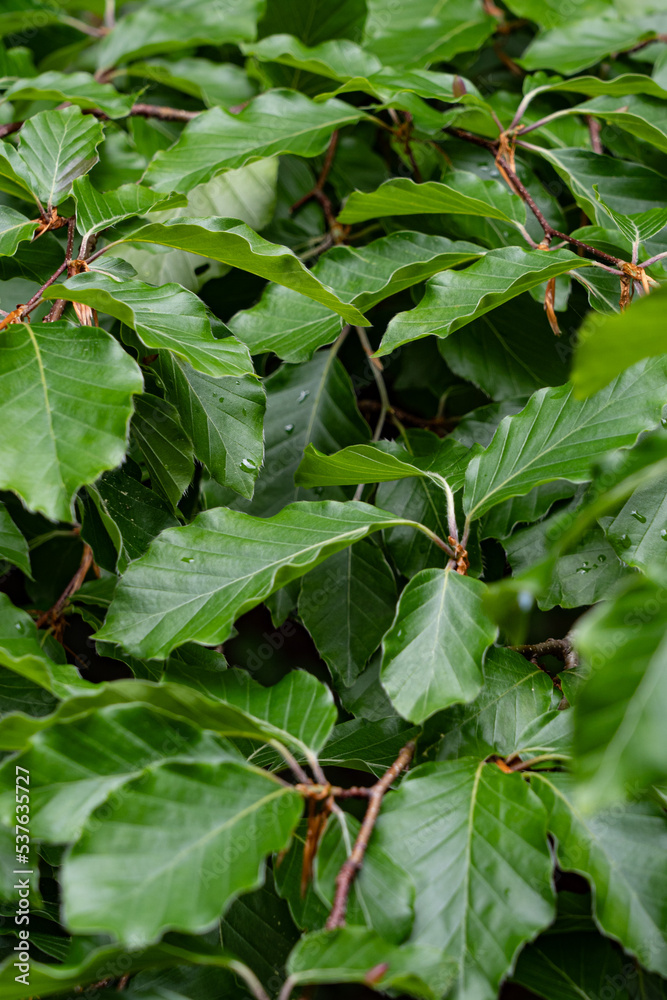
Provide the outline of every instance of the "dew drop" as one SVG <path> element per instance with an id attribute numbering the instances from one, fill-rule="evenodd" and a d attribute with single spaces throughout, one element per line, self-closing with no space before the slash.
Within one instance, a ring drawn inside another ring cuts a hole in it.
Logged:
<path id="1" fill-rule="evenodd" d="M 662 541 L 667 541 L 667 529 L 661 529 L 660 533 L 660 537 L 664 540 Z"/>
<path id="2" fill-rule="evenodd" d="M 626 534 L 620 535 L 619 541 L 622 548 L 626 549 L 630 547 L 632 543 L 630 537 Z"/>
<path id="3" fill-rule="evenodd" d="M 224 397 L 222 396 L 220 397 L 219 398 L 219 402 L 222 403 L 224 402 Z"/>
<path id="4" fill-rule="evenodd" d="M 647 518 L 646 517 L 635 510 L 634 510 L 630 512 L 634 518 L 641 523 L 646 523 Z"/>
<path id="5" fill-rule="evenodd" d="M 182 562 L 190 564 L 195 562 L 195 561 L 194 557 L 182 557 L 181 560 Z"/>
<path id="6" fill-rule="evenodd" d="M 241 467 L 250 470 L 254 470 L 257 468 L 256 464 L 252 460 L 248 458 L 244 458 L 241 463 Z"/>
<path id="7" fill-rule="evenodd" d="M 662 417 L 661 420 L 661 425 L 665 428 L 667 428 L 667 417 Z"/>
<path id="8" fill-rule="evenodd" d="M 305 401 L 310 394 L 310 390 L 302 390 L 297 398 L 296 402 L 299 404 Z"/>
<path id="9" fill-rule="evenodd" d="M 605 562 L 606 560 L 606 555 L 602 554 L 601 553 L 598 557 L 598 562 L 601 563 Z"/>
<path id="10" fill-rule="evenodd" d="M 22 633 L 24 631 L 24 627 L 23 623 L 19 622 L 15 623 L 15 628 L 18 632 Z"/>
<path id="11" fill-rule="evenodd" d="M 284 430 L 287 435 L 291 434 L 294 430 L 294 424 L 288 424 L 284 426 Z"/>

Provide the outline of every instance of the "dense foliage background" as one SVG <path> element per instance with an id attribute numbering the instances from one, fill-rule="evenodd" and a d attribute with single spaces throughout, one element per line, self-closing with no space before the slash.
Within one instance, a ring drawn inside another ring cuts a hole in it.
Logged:
<path id="1" fill-rule="evenodd" d="M 499 994 L 562 1000 L 631 1000 L 664 997 L 667 972 L 667 639 L 667 475 L 665 318 L 667 243 L 667 14 L 663 0 L 145 0 L 5 0 L 0 9 L 0 489 L 0 952 L 0 995 L 7 1000 L 123 989 L 131 1000 L 209 1000 L 370 995 L 493 1000 Z M 19 935 L 22 871 L 30 886 L 29 936 Z M 20 953 L 30 947 L 30 976 L 21 978 Z"/>

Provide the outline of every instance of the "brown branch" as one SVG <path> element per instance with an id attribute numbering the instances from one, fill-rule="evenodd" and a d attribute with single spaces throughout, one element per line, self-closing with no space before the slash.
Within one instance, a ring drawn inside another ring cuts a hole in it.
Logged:
<path id="1" fill-rule="evenodd" d="M 131 108 L 130 115 L 149 118 L 157 118 L 164 121 L 189 122 L 198 116 L 202 112 L 198 111 L 191 111 L 163 106 L 138 103 Z"/>
<path id="2" fill-rule="evenodd" d="M 70 596 L 80 589 L 90 568 L 94 565 L 93 558 L 93 552 L 89 545 L 84 544 L 83 554 L 80 565 L 75 574 L 52 608 L 42 614 L 38 619 L 36 623 L 37 629 L 41 628 L 48 622 L 54 623 L 60 616 L 66 603 Z"/>
<path id="3" fill-rule="evenodd" d="M 49 279 L 45 282 L 30 300 L 21 309 L 18 315 L 17 322 L 22 321 L 40 302 L 44 291 L 59 278 L 68 265 L 66 259 Z"/>
<path id="4" fill-rule="evenodd" d="M 461 418 L 438 416 L 427 418 L 412 414 L 392 405 L 391 412 L 403 423 L 432 430 L 436 433 L 443 435 L 454 427 L 459 422 Z M 372 399 L 360 399 L 358 403 L 359 408 L 368 412 L 381 412 L 382 406 L 380 401 Z"/>
<path id="5" fill-rule="evenodd" d="M 532 661 L 547 655 L 557 658 L 564 662 L 566 669 L 570 669 L 578 665 L 578 660 L 569 636 L 562 639 L 556 639 L 552 638 L 540 643 L 508 647 Z"/>
<path id="6" fill-rule="evenodd" d="M 344 799 L 349 798 L 368 798 L 371 794 L 373 786 L 354 786 L 347 788 L 325 784 L 308 784 L 301 782 L 294 787 L 305 798 L 311 798 L 317 800 L 323 800 L 331 796 Z"/>
<path id="7" fill-rule="evenodd" d="M 555 237 L 612 265 L 636 280 L 642 281 L 642 270 L 639 266 L 608 254 L 586 243 L 556 229 L 549 223 L 535 202 L 532 196 L 503 155 L 503 144 L 473 134 L 461 129 L 447 128 L 446 132 L 464 140 L 485 148 L 494 154 L 497 167 L 507 183 L 529 208 L 542 227 L 545 238 L 539 249 L 548 250 L 551 240 Z"/>
<path id="8" fill-rule="evenodd" d="M 332 202 L 324 192 L 324 188 L 333 164 L 339 139 L 339 133 L 337 129 L 332 134 L 321 171 L 313 188 L 291 206 L 289 214 L 294 214 L 306 204 L 312 200 L 317 200 L 323 210 L 333 244 L 339 244 L 343 242 L 350 228 L 338 223 Z"/>
<path id="9" fill-rule="evenodd" d="M 630 48 L 623 50 L 619 54 L 627 54 L 639 51 L 657 42 L 667 43 L 667 34 L 657 34 L 657 35 L 636 44 Z"/>
<path id="10" fill-rule="evenodd" d="M 601 126 L 598 119 L 589 115 L 584 116 L 588 127 L 591 143 L 592 150 L 597 154 L 602 154 L 603 148 L 600 136 L 601 130 Z"/>
<path id="11" fill-rule="evenodd" d="M 382 777 L 370 790 L 368 807 L 360 830 L 349 858 L 344 863 L 337 876 L 334 903 L 326 924 L 326 929 L 333 929 L 344 925 L 349 895 L 354 879 L 361 868 L 368 843 L 379 813 L 384 795 L 401 772 L 408 767 L 415 750 L 415 743 L 411 740 L 401 750 L 398 757 Z"/>

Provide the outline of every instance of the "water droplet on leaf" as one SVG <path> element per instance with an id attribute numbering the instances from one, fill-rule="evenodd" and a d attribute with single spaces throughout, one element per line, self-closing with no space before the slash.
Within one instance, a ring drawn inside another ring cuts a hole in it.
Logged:
<path id="1" fill-rule="evenodd" d="M 634 511 L 631 511 L 632 516 L 641 523 L 646 523 L 647 518 L 636 510 L 632 510 Z"/>
<path id="2" fill-rule="evenodd" d="M 194 563 L 195 560 L 194 557 L 182 557 L 181 561 L 185 563 Z"/>
<path id="3" fill-rule="evenodd" d="M 294 424 L 286 424 L 284 428 L 285 433 L 289 435 L 290 434 L 294 431 Z"/>
<path id="4" fill-rule="evenodd" d="M 302 390 L 297 398 L 296 402 L 299 404 L 305 401 L 310 394 L 310 390 Z"/>
<path id="5" fill-rule="evenodd" d="M 255 462 L 248 458 L 244 458 L 241 463 L 241 467 L 245 469 L 254 471 L 257 467 Z"/>

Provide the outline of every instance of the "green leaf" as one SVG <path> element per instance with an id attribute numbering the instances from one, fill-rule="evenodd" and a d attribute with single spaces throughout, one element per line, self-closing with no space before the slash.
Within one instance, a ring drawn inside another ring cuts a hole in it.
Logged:
<path id="1" fill-rule="evenodd" d="M 420 723 L 435 713 L 455 703 L 471 701 L 479 692 L 483 681 L 482 666 L 485 653 L 496 637 L 497 630 L 483 610 L 484 585 L 480 582 L 460 575 L 451 570 L 426 569 L 412 578 L 401 595 L 394 622 L 383 641 L 382 683 L 397 711 L 412 722 Z"/>
<path id="2" fill-rule="evenodd" d="M 1 206 L 0 211 L 0 256 L 13 256 L 21 242 L 31 240 L 38 225 L 38 220 L 28 220 L 25 216 L 8 206 Z"/>
<path id="3" fill-rule="evenodd" d="M 630 243 L 638 245 L 659 233 L 667 224 L 667 209 L 657 207 L 646 212 L 630 216 L 623 216 L 604 203 L 598 193 L 598 200 L 620 231 Z"/>
<path id="4" fill-rule="evenodd" d="M 185 362 L 179 360 L 171 352 L 160 352 L 155 367 L 165 388 L 166 397 L 178 410 L 183 428 L 189 436 L 196 456 L 206 467 L 214 479 L 248 499 L 252 497 L 255 482 L 264 457 L 263 436 L 263 421 L 266 404 L 264 387 L 252 376 L 216 378 L 198 372 Z M 239 343 L 230 338 L 226 338 L 234 347 Z M 239 363 L 238 375 L 244 374 Z"/>
<path id="5" fill-rule="evenodd" d="M 83 109 L 99 109 L 112 119 L 129 115 L 132 105 L 132 97 L 118 92 L 112 85 L 97 82 L 91 74 L 83 72 L 65 73 L 50 71 L 29 79 L 19 79 L 12 83 L 4 92 L 4 100 L 19 101 L 52 101 L 58 103 L 65 102 Z"/>
<path id="6" fill-rule="evenodd" d="M 469 324 L 462 330 L 437 343 L 438 348 L 451 370 L 460 377 L 472 382 L 494 400 L 516 399 L 530 394 L 540 388 L 561 384 L 567 380 L 568 372 L 560 345 L 548 324 L 542 306 L 525 296 L 518 302 L 512 302 Z M 516 322 L 520 309 L 521 323 Z"/>
<path id="7" fill-rule="evenodd" d="M 395 579 L 391 569 L 379 548 L 370 542 L 362 541 L 332 557 L 308 573 L 303 579 L 299 599 L 299 615 L 334 677 L 346 686 L 350 686 L 361 672 L 393 620 L 397 596 Z"/>
<path id="8" fill-rule="evenodd" d="M 218 46 L 224 43 L 236 43 L 252 39 L 255 35 L 257 19 L 263 8 L 262 0 L 247 0 L 241 6 L 234 0 L 221 0 L 217 4 L 203 8 L 198 0 L 171 0 L 166 4 L 153 0 L 148 0 L 138 9 L 119 19 L 113 29 L 96 49 L 99 68 L 108 68 L 128 60 L 200 45 Z"/>
<path id="9" fill-rule="evenodd" d="M 94 232 L 100 231 L 136 215 L 142 216 L 153 211 L 185 204 L 185 196 L 175 195 L 164 196 L 138 184 L 126 184 L 112 191 L 101 192 L 96 189 L 87 175 L 74 180 L 72 187 L 72 195 L 76 204 L 77 231 L 83 236 L 88 237 Z"/>
<path id="10" fill-rule="evenodd" d="M 575 642 L 585 664 L 594 670 L 578 697 L 575 714 L 575 742 L 577 773 L 581 783 L 580 800 L 589 810 L 619 800 L 635 797 L 637 791 L 664 780 L 666 772 L 662 743 L 662 721 L 666 707 L 664 677 L 665 649 L 662 589 L 645 578 L 634 579 L 612 600 L 591 611 L 576 624 Z"/>
<path id="11" fill-rule="evenodd" d="M 330 738 L 320 754 L 320 763 L 324 766 L 335 766 L 367 771 L 378 777 L 395 761 L 405 743 L 419 734 L 418 728 L 410 726 L 407 722 L 396 716 L 371 722 L 359 717 L 335 726 Z"/>
<path id="12" fill-rule="evenodd" d="M 571 190 L 577 203 L 590 219 L 602 226 L 606 225 L 608 217 L 600 202 L 600 198 L 615 211 L 623 215 L 630 216 L 654 209 L 657 204 L 661 204 L 664 187 L 664 177 L 640 163 L 634 163 L 580 149 L 550 149 L 541 146 L 539 153 L 555 170 Z"/>
<path id="13" fill-rule="evenodd" d="M 336 247 L 326 253 L 312 270 L 320 281 L 334 289 L 339 298 L 365 311 L 392 295 L 423 280 L 440 271 L 474 259 L 484 252 L 472 244 L 413 232 L 398 232 L 374 241 L 360 249 Z M 290 290 L 276 285 L 269 285 L 258 304 L 250 309 L 237 313 L 230 322 L 230 328 L 250 349 L 253 354 L 270 350 L 286 360 L 296 362 L 308 360 L 315 349 L 335 339 L 340 330 L 340 319 L 324 306 L 317 304 Z"/>
<path id="14" fill-rule="evenodd" d="M 357 122 L 365 115 L 342 101 L 332 100 L 317 104 L 295 91 L 275 90 L 256 98 L 240 113 L 232 114 L 218 107 L 204 112 L 188 124 L 176 144 L 168 150 L 158 152 L 145 174 L 144 181 L 156 191 L 187 191 L 225 170 L 234 169 L 259 158 L 289 153 L 310 157 L 317 156 L 325 150 L 332 133 L 343 126 Z"/>
<path id="15" fill-rule="evenodd" d="M 222 218 L 190 219 L 177 218 L 164 224 L 149 224 L 118 241 L 123 244 L 137 244 L 150 243 L 182 250 L 217 260 L 284 285 L 326 306 L 349 322 L 367 324 L 362 314 L 354 306 L 343 303 L 333 291 L 317 279 L 288 247 L 271 243 L 265 240 L 246 225 L 235 220 Z"/>
<path id="16" fill-rule="evenodd" d="M 302 938 L 290 956 L 287 967 L 292 984 L 361 983 L 384 992 L 391 990 L 425 1000 L 436 1000 L 445 994 L 453 979 L 452 963 L 443 958 L 440 948 L 409 945 L 400 948 L 389 943 L 373 931 L 357 927 L 344 927 L 331 931 L 316 931 Z M 369 982 L 369 972 L 376 973 Z"/>
<path id="17" fill-rule="evenodd" d="M 199 515 L 190 525 L 161 533 L 146 555 L 132 564 L 122 579 L 105 624 L 96 638 L 119 642 L 127 651 L 151 658 L 165 657 L 174 647 L 191 640 L 204 645 L 216 645 L 229 635 L 234 620 L 285 584 L 301 576 L 326 558 L 376 530 L 409 522 L 362 503 L 293 503 L 273 517 L 262 519 L 222 507 Z"/>
<path id="18" fill-rule="evenodd" d="M 108 333 L 95 327 L 73 327 L 64 322 L 34 325 L 26 323 L 11 326 L 1 334 L 0 381 L 5 402 L 0 411 L 5 432 L 0 447 L 0 485 L 19 494 L 29 508 L 39 511 L 54 520 L 71 521 L 73 496 L 81 485 L 93 482 L 102 471 L 116 467 L 124 458 L 132 404 L 131 397 L 142 390 L 142 379 L 138 366 Z M 25 462 L 26 453 L 32 457 L 30 463 Z"/>
<path id="19" fill-rule="evenodd" d="M 126 68 L 127 75 L 143 77 L 201 99 L 208 107 L 218 105 L 228 108 L 243 103 L 255 95 L 256 89 L 242 68 L 232 63 L 220 63 L 198 56 L 173 60 L 167 59 L 152 59 L 148 62 L 135 62 Z"/>
<path id="20" fill-rule="evenodd" d="M 664 152 L 667 148 L 667 118 L 665 114 L 664 99 L 635 95 L 624 97 L 622 110 L 618 108 L 618 99 L 613 97 L 599 97 L 580 106 L 581 112 L 600 119 L 612 126 L 617 126 L 644 141 L 648 142 Z"/>
<path id="21" fill-rule="evenodd" d="M 57 725 L 35 735 L 26 751 L 0 767 L 0 816 L 7 825 L 13 824 L 15 804 L 15 766 L 27 767 L 31 776 L 31 821 L 33 836 L 51 843 L 67 843 L 78 839 L 91 812 L 129 781 L 145 771 L 151 771 L 168 759 L 213 761 L 239 759 L 232 746 L 190 724 L 144 706 L 132 704 L 106 707 L 68 723 Z"/>
<path id="22" fill-rule="evenodd" d="M 410 875 L 373 842 L 366 851 L 362 868 L 353 884 L 346 913 L 346 926 L 358 925 L 368 927 L 392 944 L 399 944 L 408 937 L 413 923 L 414 888 Z M 330 818 L 317 852 L 315 877 L 317 891 L 330 909 L 334 902 L 336 878 L 343 864 L 350 855 L 361 825 L 355 818 L 341 811 Z M 386 893 L 389 885 L 392 892 Z"/>
<path id="23" fill-rule="evenodd" d="M 509 192 L 507 188 L 494 180 L 483 180 L 474 174 L 463 171 L 456 171 L 447 175 L 448 184 L 431 181 L 419 184 L 408 178 L 397 178 L 386 181 L 374 192 L 353 191 L 339 216 L 339 221 L 346 224 L 353 224 L 384 216 L 429 214 L 458 214 L 497 219 L 513 224 L 526 222 L 525 208 L 517 197 Z"/>
<path id="24" fill-rule="evenodd" d="M 604 599 L 614 587 L 628 572 L 628 567 L 618 559 L 611 545 L 605 538 L 602 530 L 596 526 L 584 534 L 570 552 L 560 555 L 552 569 L 549 585 L 538 597 L 538 606 L 544 611 L 556 606 L 571 608 L 587 606 Z M 575 500 L 540 523 L 523 528 L 504 541 L 507 557 L 515 576 L 529 569 L 542 558 L 547 557 L 563 526 L 571 522 L 579 504 Z"/>
<path id="25" fill-rule="evenodd" d="M 94 271 L 73 276 L 66 283 L 53 285 L 44 292 L 46 298 L 63 298 L 70 301 L 84 303 L 99 311 L 108 313 L 134 329 L 148 348 L 172 350 L 199 370 L 214 376 L 236 374 L 238 369 L 230 367 L 225 357 L 220 356 L 220 341 L 215 341 L 205 306 L 194 294 L 176 284 L 168 284 L 156 288 L 141 281 L 121 280 Z M 246 371 L 251 371 L 249 358 Z"/>
<path id="26" fill-rule="evenodd" d="M 276 741 L 294 748 L 309 761 L 326 742 L 335 722 L 336 712 L 330 690 L 305 671 L 293 671 L 272 687 L 264 687 L 240 670 L 223 670 L 217 674 L 213 688 L 201 690 L 187 675 L 187 665 L 193 661 L 192 651 L 186 651 L 172 661 L 172 668 L 186 666 L 184 683 L 177 682 L 183 677 L 183 671 L 175 670 L 176 681 L 121 680 L 101 685 L 92 685 L 79 681 L 82 691 L 64 701 L 53 714 L 43 719 L 32 720 L 22 727 L 20 743 L 5 739 L 12 727 L 4 725 L 5 742 L 13 749 L 23 748 L 31 736 L 54 725 L 93 713 L 102 707 L 130 702 L 139 703 L 221 734 L 276 745 Z"/>
<path id="27" fill-rule="evenodd" d="M 520 947 L 552 921 L 554 909 L 550 858 L 546 838 L 546 811 L 519 775 L 502 774 L 494 764 L 465 760 L 420 765 L 405 778 L 397 792 L 386 798 L 373 838 L 412 875 L 416 888 L 415 923 L 410 942 L 444 947 L 445 955 L 456 961 L 458 976 L 457 996 L 494 999 L 502 979 L 511 971 Z M 446 803 L 446 808 L 433 808 L 437 802 Z"/>
<path id="28" fill-rule="evenodd" d="M 596 933 L 586 933 L 574 924 L 570 933 L 556 925 L 553 932 L 546 932 L 524 950 L 520 956 L 512 981 L 548 1000 L 594 1000 L 610 983 L 625 982 L 626 978 L 623 957 L 609 940 Z M 618 991 L 621 997 L 629 996 L 625 988 Z"/>
<path id="29" fill-rule="evenodd" d="M 119 806 L 110 813 L 103 808 L 93 811 L 89 825 L 65 860 L 62 877 L 65 922 L 75 931 L 106 931 L 133 948 L 154 942 L 169 928 L 197 932 L 210 928 L 237 893 L 260 886 L 263 880 L 263 859 L 268 853 L 285 848 L 302 811 L 302 797 L 267 774 L 239 763 L 168 763 L 127 783 Z M 199 823 L 187 822 L 195 799 Z M 160 906 L 155 906 L 157 884 L 161 885 Z M 248 838 L 248 823 L 255 834 Z M 223 860 L 233 856 L 233 865 Z M 203 881 L 202 870 L 210 875 Z"/>
<path id="30" fill-rule="evenodd" d="M 55 207 L 70 193 L 73 181 L 86 172 L 97 162 L 98 156 L 96 150 L 103 138 L 103 128 L 101 123 L 92 115 L 84 115 L 78 107 L 73 106 L 59 111 L 42 111 L 27 120 L 19 132 L 20 147 L 11 158 L 13 168 L 34 196 L 47 208 Z"/>
<path id="31" fill-rule="evenodd" d="M 75 668 L 64 662 L 54 662 L 43 647 L 48 634 L 38 631 L 29 615 L 15 607 L 6 594 L 0 592 L 0 665 L 61 698 L 65 698 L 79 689 L 86 689 L 91 686 L 80 677 Z"/>
<path id="32" fill-rule="evenodd" d="M 667 291 L 657 291 L 633 303 L 630 309 L 617 315 L 600 316 L 591 314 L 582 326 L 577 343 L 571 377 L 577 396 L 585 398 L 598 391 L 621 372 L 641 359 L 663 353 L 665 346 L 660 334 Z"/>
<path id="33" fill-rule="evenodd" d="M 539 35 L 528 47 L 519 61 L 523 68 L 530 71 L 541 68 L 553 69 L 564 75 L 572 75 L 594 65 L 612 53 L 628 49 L 643 39 L 652 36 L 642 24 L 612 16 L 608 18 L 577 19 Z"/>
<path id="34" fill-rule="evenodd" d="M 540 485 L 524 496 L 512 498 L 494 507 L 484 519 L 481 527 L 482 537 L 503 539 L 508 538 L 519 524 L 526 523 L 531 524 L 538 521 L 548 513 L 549 509 L 556 501 L 570 498 L 575 492 L 575 486 L 565 481 L 556 481 Z"/>
<path id="35" fill-rule="evenodd" d="M 540 251 L 526 251 L 516 246 L 489 251 L 480 261 L 461 271 L 448 271 L 429 279 L 424 297 L 415 309 L 395 315 L 389 324 L 377 354 L 385 356 L 401 345 L 432 334 L 441 337 L 445 337 L 495 308 L 551 278 L 582 266 L 588 266 L 590 262 L 566 250 L 558 250 L 547 253 Z"/>
<path id="36" fill-rule="evenodd" d="M 634 954 L 646 968 L 665 975 L 667 968 L 666 912 L 664 886 L 665 876 L 661 856 L 667 846 L 667 830 L 663 813 L 649 802 L 627 803 L 623 810 L 609 810 L 592 816 L 582 814 L 578 809 L 573 779 L 569 775 L 541 772 L 531 776 L 531 786 L 544 803 L 549 815 L 548 828 L 555 838 L 559 866 L 566 871 L 576 871 L 588 878 L 594 891 L 592 895 L 595 921 L 603 933 L 619 941 L 624 948 Z"/>
<path id="37" fill-rule="evenodd" d="M 482 666 L 483 685 L 478 696 L 470 704 L 453 706 L 431 718 L 425 733 L 426 739 L 437 735 L 438 741 L 433 751 L 427 751 L 429 757 L 438 760 L 469 756 L 483 759 L 495 754 L 505 757 L 525 749 L 524 733 L 535 720 L 549 711 L 551 704 L 553 684 L 545 672 L 531 664 L 520 654 L 506 648 L 495 647 L 488 650 Z"/>
<path id="38" fill-rule="evenodd" d="M 210 217 L 228 217 L 244 223 L 257 231 L 264 229 L 271 221 L 276 205 L 278 158 L 269 158 L 217 176 L 184 195 L 175 194 L 161 196 L 181 207 L 167 208 L 154 216 L 154 221 L 161 223 L 180 218 L 204 220 Z M 136 268 L 140 278 L 152 284 L 175 281 L 192 291 L 199 291 L 206 282 L 226 274 L 229 268 L 221 261 L 205 256 L 199 260 L 185 250 L 143 243 L 136 246 L 124 244 L 121 251 L 123 257 Z M 125 227 L 121 235 L 134 232 L 135 228 Z"/>
<path id="39" fill-rule="evenodd" d="M 449 60 L 459 52 L 473 51 L 481 47 L 494 29 L 495 21 L 472 0 L 466 0 L 455 5 L 438 3 L 433 0 L 418 0 L 409 7 L 398 7 L 389 0 L 368 0 L 369 14 L 366 24 L 364 47 L 378 56 L 385 64 L 393 66 L 423 65 Z"/>
<path id="40" fill-rule="evenodd" d="M 157 396 L 145 392 L 135 399 L 135 412 L 132 422 L 132 432 L 146 463 L 151 481 L 152 488 L 164 495 L 173 507 L 177 505 L 192 479 L 194 471 L 192 445 L 181 427 L 178 412 L 171 404 Z"/>
<path id="41" fill-rule="evenodd" d="M 292 35 L 279 33 L 267 36 L 256 42 L 244 45 L 243 52 L 265 62 L 273 62 L 307 72 L 342 81 L 355 77 L 370 77 L 382 68 L 381 62 L 375 57 L 347 38 L 327 40 L 315 46 L 308 46 Z"/>
<path id="42" fill-rule="evenodd" d="M 12 519 L 6 505 L 0 501 L 0 558 L 16 566 L 29 577 L 32 578 L 28 545 L 23 535 Z"/>
<path id="43" fill-rule="evenodd" d="M 652 566 L 658 566 L 664 561 L 667 538 L 667 502 L 663 483 L 658 481 L 634 491 L 616 516 L 604 520 L 605 533 L 619 556 L 627 564 L 637 567 L 650 574 Z"/>
<path id="44" fill-rule="evenodd" d="M 261 38 L 285 29 L 297 36 L 307 45 L 314 45 L 331 38 L 356 38 L 363 28 L 367 13 L 365 0 L 267 0 L 265 13 L 259 25 L 258 33 Z"/>
<path id="45" fill-rule="evenodd" d="M 295 475 L 295 482 L 299 485 L 309 487 L 324 485 L 347 485 L 386 482 L 417 476 L 430 479 L 442 488 L 442 480 L 446 479 L 452 490 L 458 489 L 464 481 L 467 449 L 450 439 L 440 441 L 436 451 L 429 455 L 412 455 L 403 448 L 394 446 L 390 452 L 381 445 L 373 444 L 352 445 L 330 456 L 322 455 L 311 443 L 307 446 L 301 463 Z"/>
<path id="46" fill-rule="evenodd" d="M 232 506 L 260 516 L 275 514 L 293 500 L 314 499 L 321 494 L 305 490 L 295 485 L 295 474 L 307 446 L 311 443 L 322 448 L 336 449 L 347 444 L 369 439 L 370 430 L 358 411 L 350 378 L 333 349 L 315 355 L 311 361 L 299 366 L 284 365 L 266 380 L 267 408 L 265 423 L 265 461 L 256 486 L 252 504 L 235 501 Z M 344 499 L 347 494 L 337 489 L 326 492 L 327 499 Z"/>
<path id="47" fill-rule="evenodd" d="M 231 953 L 200 939 L 196 941 L 181 935 L 170 934 L 161 942 L 149 948 L 128 954 L 127 948 L 107 944 L 100 946 L 89 938 L 74 937 L 62 963 L 47 963 L 30 959 L 30 988 L 39 989 L 41 997 L 70 993 L 83 985 L 90 985 L 111 977 L 120 977 L 127 972 L 136 972 L 142 969 L 168 968 L 172 977 L 180 966 L 210 966 L 216 969 L 216 980 L 220 981 L 220 969 L 233 970 L 242 978 L 252 979 L 252 973 Z M 0 986 L 6 1000 L 26 1000 L 26 986 L 17 980 L 13 953 L 0 967 Z"/>
<path id="48" fill-rule="evenodd" d="M 633 444 L 640 432 L 658 424 L 664 398 L 664 359 L 656 359 L 636 365 L 590 399 L 583 402 L 577 400 L 570 385 L 540 391 L 534 394 L 521 413 L 504 419 L 486 451 L 472 459 L 467 469 L 464 505 L 470 519 L 477 518 L 497 504 L 511 497 L 525 494 L 541 483 L 564 479 L 573 482 L 584 482 L 591 478 L 591 466 L 608 451 Z"/>
<path id="49" fill-rule="evenodd" d="M 233 903 L 220 922 L 220 938 L 226 946 L 241 958 L 268 989 L 284 978 L 284 967 L 289 953 L 300 935 L 291 918 L 288 905 L 277 895 L 272 871 L 268 869 L 264 885 L 253 892 L 244 894 Z M 220 989 L 220 981 L 214 984 L 214 989 Z"/>
<path id="50" fill-rule="evenodd" d="M 551 78 L 553 81 L 533 88 L 527 94 L 531 99 L 546 92 L 571 92 L 584 94 L 591 97 L 604 96 L 624 97 L 633 94 L 644 94 L 648 96 L 661 98 L 667 96 L 667 92 L 656 81 L 645 75 L 629 73 L 620 75 L 608 80 L 593 76 L 585 76 L 568 80 L 563 80 L 558 77 Z M 535 78 L 530 78 L 531 84 Z"/>
<path id="51" fill-rule="evenodd" d="M 124 572 L 130 561 L 144 554 L 153 538 L 166 528 L 179 526 L 167 503 L 154 492 L 121 470 L 115 470 L 104 474 L 91 486 L 87 489 L 118 555 L 117 568 L 120 573 Z M 85 516 L 82 531 L 84 539 L 95 549 L 93 542 L 87 535 Z"/>

